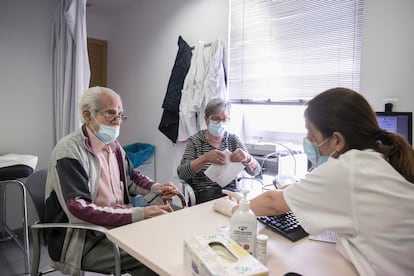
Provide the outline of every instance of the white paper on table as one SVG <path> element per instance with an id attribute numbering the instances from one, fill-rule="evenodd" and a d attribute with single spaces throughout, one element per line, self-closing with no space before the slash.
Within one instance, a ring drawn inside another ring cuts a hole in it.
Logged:
<path id="1" fill-rule="evenodd" d="M 228 149 L 224 149 L 226 150 L 222 152 L 225 154 L 225 165 L 219 165 L 213 164 L 204 172 L 207 177 L 221 186 L 222 188 L 229 184 L 245 167 L 241 162 L 230 162 L 230 157 L 231 153 Z"/>
<path id="2" fill-rule="evenodd" d="M 337 236 L 335 232 L 329 231 L 325 231 L 318 234 L 313 235 L 309 235 L 309 237 L 308 238 L 312 240 L 322 241 L 332 243 L 336 243 L 337 241 Z"/>

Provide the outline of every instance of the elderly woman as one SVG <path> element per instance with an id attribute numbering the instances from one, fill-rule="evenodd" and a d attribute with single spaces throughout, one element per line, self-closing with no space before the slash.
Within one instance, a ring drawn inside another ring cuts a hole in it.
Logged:
<path id="1" fill-rule="evenodd" d="M 209 179 L 204 173 L 207 168 L 212 164 L 225 165 L 225 155 L 223 151 L 227 149 L 231 152 L 230 159 L 231 162 L 241 162 L 245 167 L 245 171 L 254 177 L 260 173 L 260 166 L 256 160 L 248 153 L 245 145 L 242 141 L 236 134 L 230 133 L 226 130 L 229 120 L 229 103 L 219 98 L 210 101 L 205 108 L 205 121 L 207 126 L 207 130 L 201 130 L 189 138 L 180 164 L 177 169 L 178 177 L 191 185 L 196 196 L 196 202 L 197 204 L 224 196 L 221 186 Z M 236 181 L 234 180 L 223 188 L 232 191 L 237 191 Z"/>

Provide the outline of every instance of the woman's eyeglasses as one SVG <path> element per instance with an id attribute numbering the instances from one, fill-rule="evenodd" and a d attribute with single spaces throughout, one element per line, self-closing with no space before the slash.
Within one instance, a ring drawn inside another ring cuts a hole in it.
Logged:
<path id="1" fill-rule="evenodd" d="M 222 118 L 214 117 L 210 116 L 210 121 L 213 121 L 215 123 L 221 123 L 225 124 L 229 123 L 230 119 L 231 118 Z"/>

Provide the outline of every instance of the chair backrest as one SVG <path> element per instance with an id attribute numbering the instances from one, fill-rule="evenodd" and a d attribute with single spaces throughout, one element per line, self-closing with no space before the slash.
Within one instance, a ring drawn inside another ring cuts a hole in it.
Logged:
<path id="1" fill-rule="evenodd" d="M 45 190 L 47 174 L 47 169 L 44 169 L 37 171 L 32 174 L 26 179 L 25 184 L 26 188 L 30 195 L 33 201 L 40 222 L 44 222 L 44 208 Z"/>

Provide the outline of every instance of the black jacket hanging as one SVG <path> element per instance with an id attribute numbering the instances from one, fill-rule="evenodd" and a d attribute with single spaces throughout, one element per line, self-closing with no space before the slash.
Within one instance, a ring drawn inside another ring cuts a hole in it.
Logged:
<path id="1" fill-rule="evenodd" d="M 190 67 L 192 54 L 191 48 L 183 38 L 179 35 L 178 42 L 178 47 L 179 47 L 173 68 L 170 77 L 165 96 L 162 104 L 163 112 L 161 120 L 158 129 L 164 134 L 175 144 L 177 140 L 179 121 L 179 109 L 181 97 L 181 91 L 183 87 L 184 81 Z"/>

